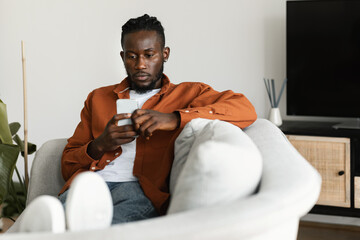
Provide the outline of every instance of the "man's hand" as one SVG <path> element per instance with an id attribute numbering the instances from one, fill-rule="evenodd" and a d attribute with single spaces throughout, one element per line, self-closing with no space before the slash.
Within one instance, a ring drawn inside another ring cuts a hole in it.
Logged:
<path id="1" fill-rule="evenodd" d="M 129 119 L 131 116 L 131 114 L 116 114 L 107 124 L 102 134 L 92 142 L 89 145 L 87 151 L 88 155 L 94 159 L 100 159 L 106 152 L 110 151 L 114 151 L 122 145 L 130 142 L 134 140 L 138 133 L 134 129 L 133 125 L 117 126 L 117 122 L 122 119 Z"/>
<path id="2" fill-rule="evenodd" d="M 140 109 L 134 112 L 131 117 L 134 125 L 134 130 L 138 132 L 139 134 L 147 139 L 152 135 L 154 131 L 159 130 L 165 130 L 169 131 L 174 130 L 179 127 L 180 117 L 178 113 L 163 113 L 152 110 Z"/>

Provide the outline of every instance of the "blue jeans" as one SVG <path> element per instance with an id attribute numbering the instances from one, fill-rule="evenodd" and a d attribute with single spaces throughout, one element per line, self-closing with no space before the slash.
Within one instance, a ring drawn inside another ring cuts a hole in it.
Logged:
<path id="1" fill-rule="evenodd" d="M 134 181 L 132 182 L 106 182 L 109 188 L 112 197 L 114 210 L 113 215 L 112 224 L 115 224 L 128 222 L 146 219 L 158 216 L 158 215 L 150 200 L 146 197 L 138 181 Z M 68 191 L 66 191 L 58 197 L 62 203 L 65 209 L 66 198 Z"/>

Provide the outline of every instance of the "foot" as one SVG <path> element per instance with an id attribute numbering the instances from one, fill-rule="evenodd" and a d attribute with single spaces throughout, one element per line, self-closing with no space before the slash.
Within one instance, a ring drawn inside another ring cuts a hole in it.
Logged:
<path id="1" fill-rule="evenodd" d="M 22 215 L 22 219 L 19 228 L 20 232 L 47 232 L 60 233 L 65 231 L 65 221 L 64 210 L 62 205 L 58 199 L 52 196 L 44 196 L 39 197 L 35 199 L 27 206 Z"/>
<path id="2" fill-rule="evenodd" d="M 98 174 L 91 172 L 84 172 L 77 176 L 72 183 L 67 196 L 66 203 L 66 209 L 65 211 L 67 227 L 69 231 L 79 231 L 97 229 L 101 229 L 109 227 L 111 224 L 113 213 L 113 205 L 110 192 L 104 180 Z"/>

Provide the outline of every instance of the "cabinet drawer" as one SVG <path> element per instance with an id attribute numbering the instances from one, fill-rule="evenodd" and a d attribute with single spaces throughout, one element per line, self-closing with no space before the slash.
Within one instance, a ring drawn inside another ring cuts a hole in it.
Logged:
<path id="1" fill-rule="evenodd" d="M 307 136 L 287 135 L 288 139 L 304 158 L 308 160 L 319 172 L 322 177 L 322 184 L 320 196 L 317 203 L 319 205 L 325 205 L 341 207 L 350 207 L 350 138 L 319 137 Z"/>

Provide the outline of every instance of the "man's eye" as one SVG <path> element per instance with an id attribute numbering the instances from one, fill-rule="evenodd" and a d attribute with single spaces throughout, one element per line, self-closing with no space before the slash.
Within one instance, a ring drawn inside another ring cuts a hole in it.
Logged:
<path id="1" fill-rule="evenodd" d="M 128 58 L 131 59 L 135 59 L 137 57 L 134 55 L 128 55 Z"/>
<path id="2" fill-rule="evenodd" d="M 154 56 L 154 54 L 146 54 L 146 57 L 150 58 Z"/>

